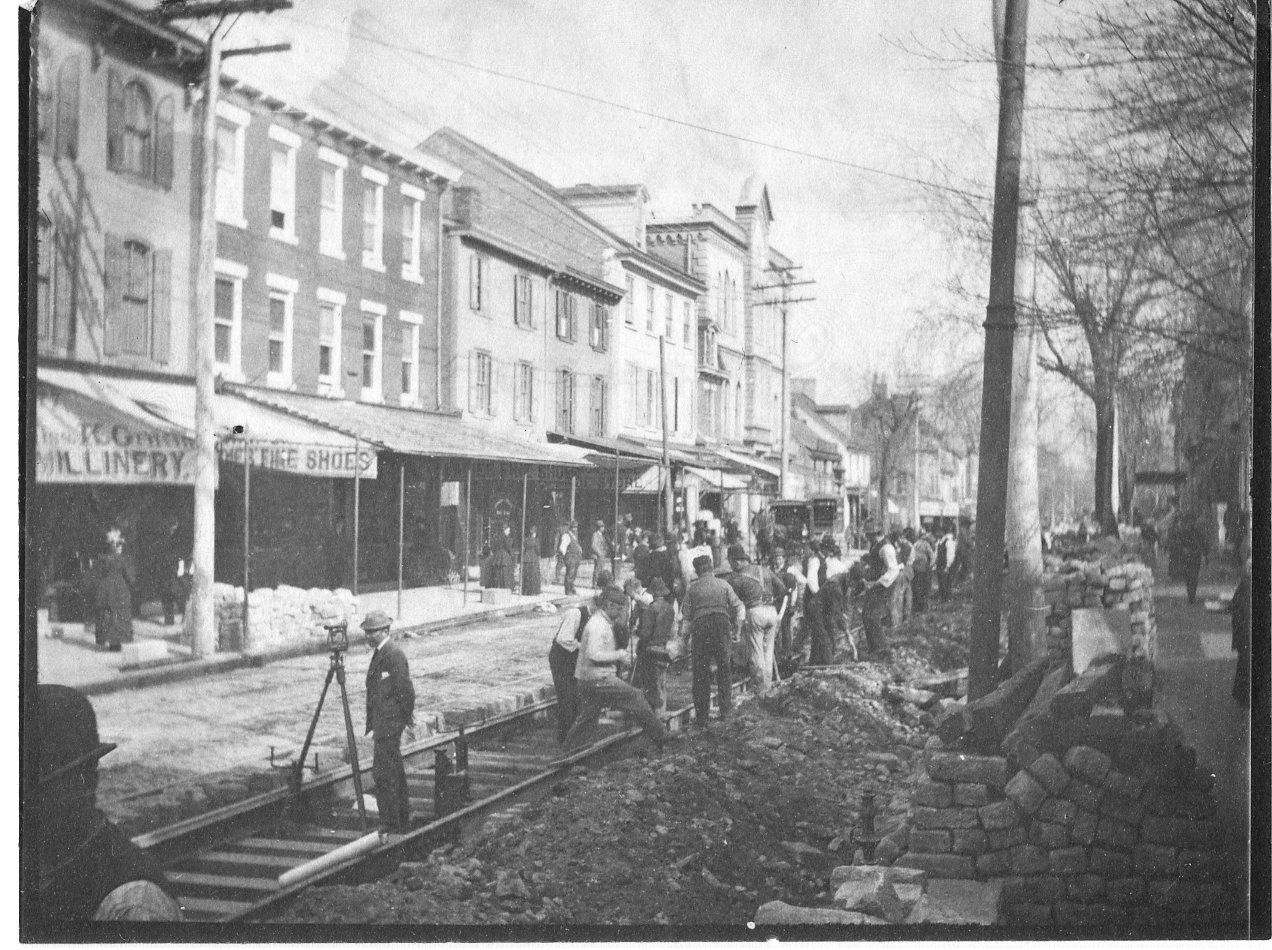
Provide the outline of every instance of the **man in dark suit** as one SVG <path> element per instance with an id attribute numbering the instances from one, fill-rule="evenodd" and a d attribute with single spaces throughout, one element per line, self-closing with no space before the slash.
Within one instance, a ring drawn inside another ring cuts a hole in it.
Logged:
<path id="1" fill-rule="evenodd" d="M 405 771 L 400 748 L 401 736 L 408 723 L 412 722 L 415 694 L 406 657 L 390 638 L 391 619 L 384 611 L 372 610 L 364 619 L 361 626 L 374 652 L 367 674 L 367 733 L 374 733 L 373 777 L 382 828 L 392 833 L 404 833 L 409 830 L 409 799 Z"/>

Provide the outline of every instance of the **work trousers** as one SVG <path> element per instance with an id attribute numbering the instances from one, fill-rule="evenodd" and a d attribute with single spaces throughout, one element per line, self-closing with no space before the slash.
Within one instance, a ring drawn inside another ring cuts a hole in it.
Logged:
<path id="1" fill-rule="evenodd" d="M 669 663 L 666 659 L 655 659 L 647 652 L 638 656 L 633 677 L 633 685 L 642 691 L 650 707 L 657 715 L 666 712 L 666 676 Z"/>
<path id="2" fill-rule="evenodd" d="M 721 717 L 730 714 L 732 703 L 731 688 L 730 635 L 731 619 L 715 613 L 695 620 L 692 627 L 692 689 L 696 723 L 705 726 L 709 717 L 713 663 L 719 710 Z"/>
<path id="3" fill-rule="evenodd" d="M 928 611 L 931 589 L 930 572 L 928 568 L 915 568 L 912 583 L 913 613 L 918 614 Z"/>
<path id="4" fill-rule="evenodd" d="M 823 587 L 815 596 L 806 600 L 803 619 L 806 625 L 809 648 L 808 663 L 813 666 L 829 665 L 833 662 L 834 646 L 834 632 L 832 627 L 828 625 L 826 608 L 828 601 L 834 600 L 827 587 Z"/>
<path id="5" fill-rule="evenodd" d="M 400 747 L 401 731 L 382 736 L 378 731 L 375 735 L 372 772 L 375 796 L 379 812 L 381 826 L 390 832 L 403 833 L 409 830 L 409 799 L 406 775 Z"/>
<path id="6" fill-rule="evenodd" d="M 575 584 L 581 561 L 580 557 L 567 555 L 564 560 L 565 567 L 564 588 L 564 593 L 568 595 L 572 595 L 576 593 Z"/>
<path id="7" fill-rule="evenodd" d="M 548 659 L 556 696 L 556 731 L 558 742 L 564 743 L 567 734 L 575 719 L 578 709 L 578 698 L 577 685 L 574 675 L 577 658 L 577 651 L 568 651 L 554 641 L 550 649 Z"/>
<path id="8" fill-rule="evenodd" d="M 951 569 L 942 570 L 937 572 L 939 594 L 939 598 L 942 603 L 950 601 L 953 582 L 953 573 Z"/>
<path id="9" fill-rule="evenodd" d="M 748 662 L 752 682 L 762 696 L 771 687 L 778 622 L 777 609 L 771 605 L 759 605 L 748 610 L 744 627 L 748 651 Z"/>
<path id="10" fill-rule="evenodd" d="M 1201 566 L 1201 562 L 1189 562 L 1184 564 L 1184 576 L 1186 585 L 1188 604 L 1194 604 L 1196 597 L 1199 581 L 1199 577 Z"/>
<path id="11" fill-rule="evenodd" d="M 903 567 L 892 584 L 890 590 L 890 607 L 892 627 L 896 629 L 909 619 L 909 578 L 905 569 Z"/>
<path id="12" fill-rule="evenodd" d="M 889 588 L 874 587 L 867 590 L 863 596 L 862 613 L 868 647 L 872 653 L 886 655 L 889 651 L 888 639 L 884 630 L 883 621 L 888 609 L 889 600 L 891 593 Z"/>
<path id="13" fill-rule="evenodd" d="M 602 709 L 607 708 L 623 711 L 635 719 L 654 742 L 661 745 L 666 735 L 662 722 L 652 710 L 643 693 L 639 690 L 613 676 L 608 676 L 600 680 L 578 682 L 579 707 L 578 715 L 565 740 L 565 753 L 570 753 L 589 745 L 595 738 Z"/>

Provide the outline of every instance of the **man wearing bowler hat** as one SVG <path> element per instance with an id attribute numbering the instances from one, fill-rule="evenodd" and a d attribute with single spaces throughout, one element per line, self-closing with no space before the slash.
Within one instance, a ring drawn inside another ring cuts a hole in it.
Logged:
<path id="1" fill-rule="evenodd" d="M 406 657 L 392 641 L 390 634 L 392 619 L 383 611 L 373 610 L 364 617 L 361 627 L 374 652 L 366 678 L 367 708 L 367 733 L 374 733 L 373 778 L 381 825 L 389 833 L 406 833 L 409 829 L 409 801 L 407 783 L 400 745 L 402 733 L 413 718 L 415 694 Z"/>
<path id="2" fill-rule="evenodd" d="M 37 687 L 36 714 L 26 738 L 38 751 L 38 778 L 22 813 L 25 843 L 36 852 L 27 870 L 37 875 L 32 895 L 38 920 L 48 923 L 75 921 L 180 921 L 180 907 L 163 889 L 164 875 L 148 855 L 141 851 L 96 807 L 99 759 L 116 747 L 100 741 L 95 713 L 87 698 L 72 687 L 42 683 Z"/>

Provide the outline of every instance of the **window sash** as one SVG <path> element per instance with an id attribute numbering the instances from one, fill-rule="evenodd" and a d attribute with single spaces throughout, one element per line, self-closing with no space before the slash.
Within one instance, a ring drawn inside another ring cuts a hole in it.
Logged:
<path id="1" fill-rule="evenodd" d="M 488 354 L 478 352 L 475 359 L 475 375 L 476 403 L 478 410 L 487 415 L 491 414 L 492 404 L 492 357 Z"/>
<path id="2" fill-rule="evenodd" d="M 534 367 L 527 363 L 517 363 L 516 368 L 516 386 L 514 398 L 514 420 L 524 422 L 533 421 L 534 415 Z"/>
<path id="3" fill-rule="evenodd" d="M 275 141 L 271 146 L 270 205 L 271 219 L 271 229 L 290 235 L 295 234 L 295 149 Z"/>
<path id="4" fill-rule="evenodd" d="M 655 294 L 652 285 L 646 285 L 646 332 L 651 333 L 655 333 Z"/>
<path id="5" fill-rule="evenodd" d="M 320 249 L 328 254 L 340 255 L 342 251 L 343 183 L 343 169 L 325 162 L 321 164 L 320 203 Z"/>
<path id="6" fill-rule="evenodd" d="M 418 396 L 418 370 L 419 326 L 403 321 L 400 325 L 401 359 L 401 395 L 405 400 L 414 401 Z"/>
<path id="7" fill-rule="evenodd" d="M 362 386 L 364 398 L 368 396 L 378 396 L 380 389 L 380 355 L 379 336 L 381 323 L 379 315 L 364 315 L 362 329 Z"/>
<path id="8" fill-rule="evenodd" d="M 628 277 L 626 283 L 627 292 L 624 304 L 625 310 L 624 315 L 625 325 L 635 327 L 635 311 L 634 307 L 635 285 L 634 278 Z"/>
<path id="9" fill-rule="evenodd" d="M 218 118 L 216 137 L 216 193 L 217 219 L 240 225 L 243 217 L 243 162 L 244 128 L 223 118 Z"/>
<path id="10" fill-rule="evenodd" d="M 665 296 L 664 334 L 669 343 L 673 341 L 675 336 L 674 329 L 674 318 L 673 299 L 671 294 L 668 292 Z"/>
<path id="11" fill-rule="evenodd" d="M 533 300 L 533 293 L 531 276 L 523 274 L 517 274 L 515 278 L 515 321 L 518 326 L 527 327 L 532 326 Z"/>
<path id="12" fill-rule="evenodd" d="M 378 183 L 364 180 L 363 187 L 363 234 L 362 241 L 364 264 L 379 266 L 383 261 L 383 201 L 384 187 Z"/>
<path id="13" fill-rule="evenodd" d="M 420 244 L 421 230 L 421 202 L 417 199 L 405 197 L 402 210 L 403 270 L 413 275 L 419 275 L 421 264 Z"/>

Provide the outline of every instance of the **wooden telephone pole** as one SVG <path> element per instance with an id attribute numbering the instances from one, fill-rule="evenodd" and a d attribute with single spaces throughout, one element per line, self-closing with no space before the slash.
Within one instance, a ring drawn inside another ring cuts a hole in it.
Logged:
<path id="1" fill-rule="evenodd" d="M 990 272 L 990 291 L 987 309 L 982 399 L 973 610 L 970 645 L 968 699 L 974 701 L 995 689 L 1001 629 L 1004 536 L 1010 453 L 1011 400 L 1015 320 L 1015 281 L 1025 78 L 1027 0 L 998 0 L 994 3 L 996 44 L 999 57 L 1000 99 Z"/>
<path id="2" fill-rule="evenodd" d="M 215 495 L 218 467 L 213 403 L 215 383 L 214 320 L 214 292 L 217 225 L 215 214 L 215 170 L 216 106 L 220 83 L 221 59 L 226 56 L 274 52 L 289 48 L 287 44 L 223 51 L 226 16 L 244 13 L 267 13 L 292 7 L 290 0 L 208 0 L 204 2 L 169 2 L 158 7 L 150 14 L 158 21 L 217 19 L 208 38 L 204 76 L 203 120 L 200 188 L 200 235 L 195 305 L 192 315 L 195 349 L 195 426 L 196 458 L 194 492 L 193 574 L 189 608 L 193 655 L 200 658 L 216 651 L 217 636 L 213 590 L 215 549 Z M 250 465 L 250 458 L 245 455 L 244 464 Z"/>

